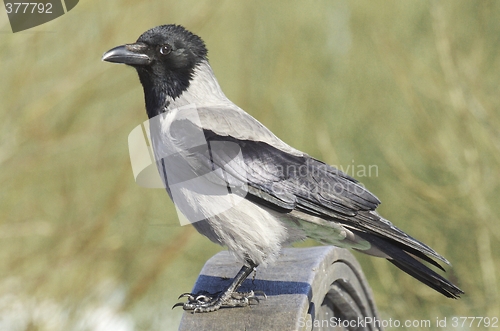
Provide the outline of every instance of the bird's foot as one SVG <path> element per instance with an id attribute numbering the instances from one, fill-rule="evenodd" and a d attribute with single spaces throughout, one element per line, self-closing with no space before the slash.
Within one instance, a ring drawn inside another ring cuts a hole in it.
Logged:
<path id="1" fill-rule="evenodd" d="M 188 301 L 185 303 L 178 303 L 173 306 L 173 308 L 180 306 L 182 306 L 184 310 L 191 310 L 195 313 L 212 312 L 221 308 L 236 307 L 244 307 L 248 306 L 252 303 L 259 303 L 259 298 L 257 298 L 256 293 L 260 294 L 265 298 L 267 298 L 265 294 L 260 291 L 256 292 L 252 291 L 248 292 L 219 292 L 212 294 L 206 291 L 202 291 L 195 294 L 191 293 L 185 293 L 178 297 L 180 298 L 188 297 Z"/>

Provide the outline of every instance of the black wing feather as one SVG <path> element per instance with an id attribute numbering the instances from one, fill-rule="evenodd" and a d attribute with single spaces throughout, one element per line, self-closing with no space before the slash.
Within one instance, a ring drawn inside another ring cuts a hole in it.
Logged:
<path id="1" fill-rule="evenodd" d="M 417 260 L 413 256 L 420 258 L 443 270 L 441 266 L 429 256 L 450 264 L 447 260 L 428 246 L 411 237 L 377 214 L 375 210 L 380 203 L 377 197 L 363 187 L 353 178 L 335 168 L 306 155 L 294 155 L 261 141 L 237 139 L 229 135 L 222 136 L 212 130 L 202 129 L 209 147 L 204 149 L 192 148 L 189 156 L 198 167 L 213 170 L 214 166 L 224 168 L 224 172 L 236 180 L 249 186 L 245 196 L 250 201 L 285 213 L 296 210 L 328 220 L 340 223 L 390 257 L 390 262 L 417 279 L 448 297 L 456 298 L 464 292 Z M 197 128 L 185 130 L 187 126 L 196 124 L 183 121 L 183 130 L 176 135 L 180 137 L 187 132 L 196 132 Z M 233 162 L 236 153 L 240 153 L 244 164 Z M 228 143 L 237 146 L 236 150 L 223 143 Z"/>

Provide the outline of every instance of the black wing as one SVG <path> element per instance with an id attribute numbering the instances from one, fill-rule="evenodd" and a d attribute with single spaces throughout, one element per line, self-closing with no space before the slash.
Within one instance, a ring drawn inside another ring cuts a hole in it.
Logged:
<path id="1" fill-rule="evenodd" d="M 268 129 L 244 112 L 232 109 L 196 109 L 200 121 L 196 123 L 186 118 L 181 119 L 171 128 L 173 136 L 180 141 L 190 133 L 202 131 L 209 148 L 201 147 L 191 148 L 186 156 L 194 166 L 197 173 L 222 168 L 227 184 L 239 182 L 246 185 L 245 197 L 254 202 L 284 212 L 296 211 L 341 224 L 390 257 L 390 261 L 404 271 L 448 297 L 456 298 L 464 292 L 411 256 L 420 258 L 444 270 L 432 257 L 449 264 L 447 260 L 428 246 L 409 236 L 374 211 L 381 202 L 357 181 L 339 170 L 290 147 L 274 136 Z"/>

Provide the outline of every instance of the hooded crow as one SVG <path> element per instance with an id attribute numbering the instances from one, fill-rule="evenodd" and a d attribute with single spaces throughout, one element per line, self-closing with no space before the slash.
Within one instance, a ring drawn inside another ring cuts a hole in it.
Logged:
<path id="1" fill-rule="evenodd" d="M 201 38 L 178 25 L 163 25 L 151 29 L 142 34 L 135 43 L 115 47 L 104 54 L 101 60 L 130 65 L 136 69 L 144 90 L 146 111 L 149 118 L 151 139 L 158 169 L 164 185 L 175 206 L 199 232 L 214 242 L 227 247 L 244 265 L 226 290 L 213 294 L 205 292 L 181 295 L 188 298 L 188 302 L 176 304 L 195 312 L 211 312 L 223 307 L 246 307 L 256 294 L 237 292 L 238 288 L 257 266 L 270 264 L 278 257 L 283 246 L 309 237 L 321 243 L 352 249 L 374 256 L 385 258 L 405 272 L 449 298 L 458 298 L 463 292 L 456 286 L 426 266 L 422 260 L 444 271 L 436 260 L 449 264 L 447 260 L 427 245 L 407 235 L 375 211 L 380 203 L 379 199 L 348 175 L 284 143 L 262 124 L 229 100 L 222 91 L 209 64 L 205 45 Z"/>

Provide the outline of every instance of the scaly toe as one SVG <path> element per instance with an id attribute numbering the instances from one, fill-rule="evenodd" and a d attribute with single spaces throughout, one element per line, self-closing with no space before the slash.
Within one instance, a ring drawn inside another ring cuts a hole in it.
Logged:
<path id="1" fill-rule="evenodd" d="M 240 292 L 226 293 L 218 292 L 214 294 L 211 294 L 205 291 L 201 291 L 195 294 L 191 293 L 184 293 L 179 298 L 187 297 L 188 301 L 185 303 L 178 303 L 173 306 L 173 308 L 182 306 L 184 310 L 191 310 L 195 313 L 212 312 L 221 308 L 244 307 L 248 306 L 252 303 L 258 303 L 261 301 L 257 298 L 256 293 L 267 298 L 263 292 Z"/>

